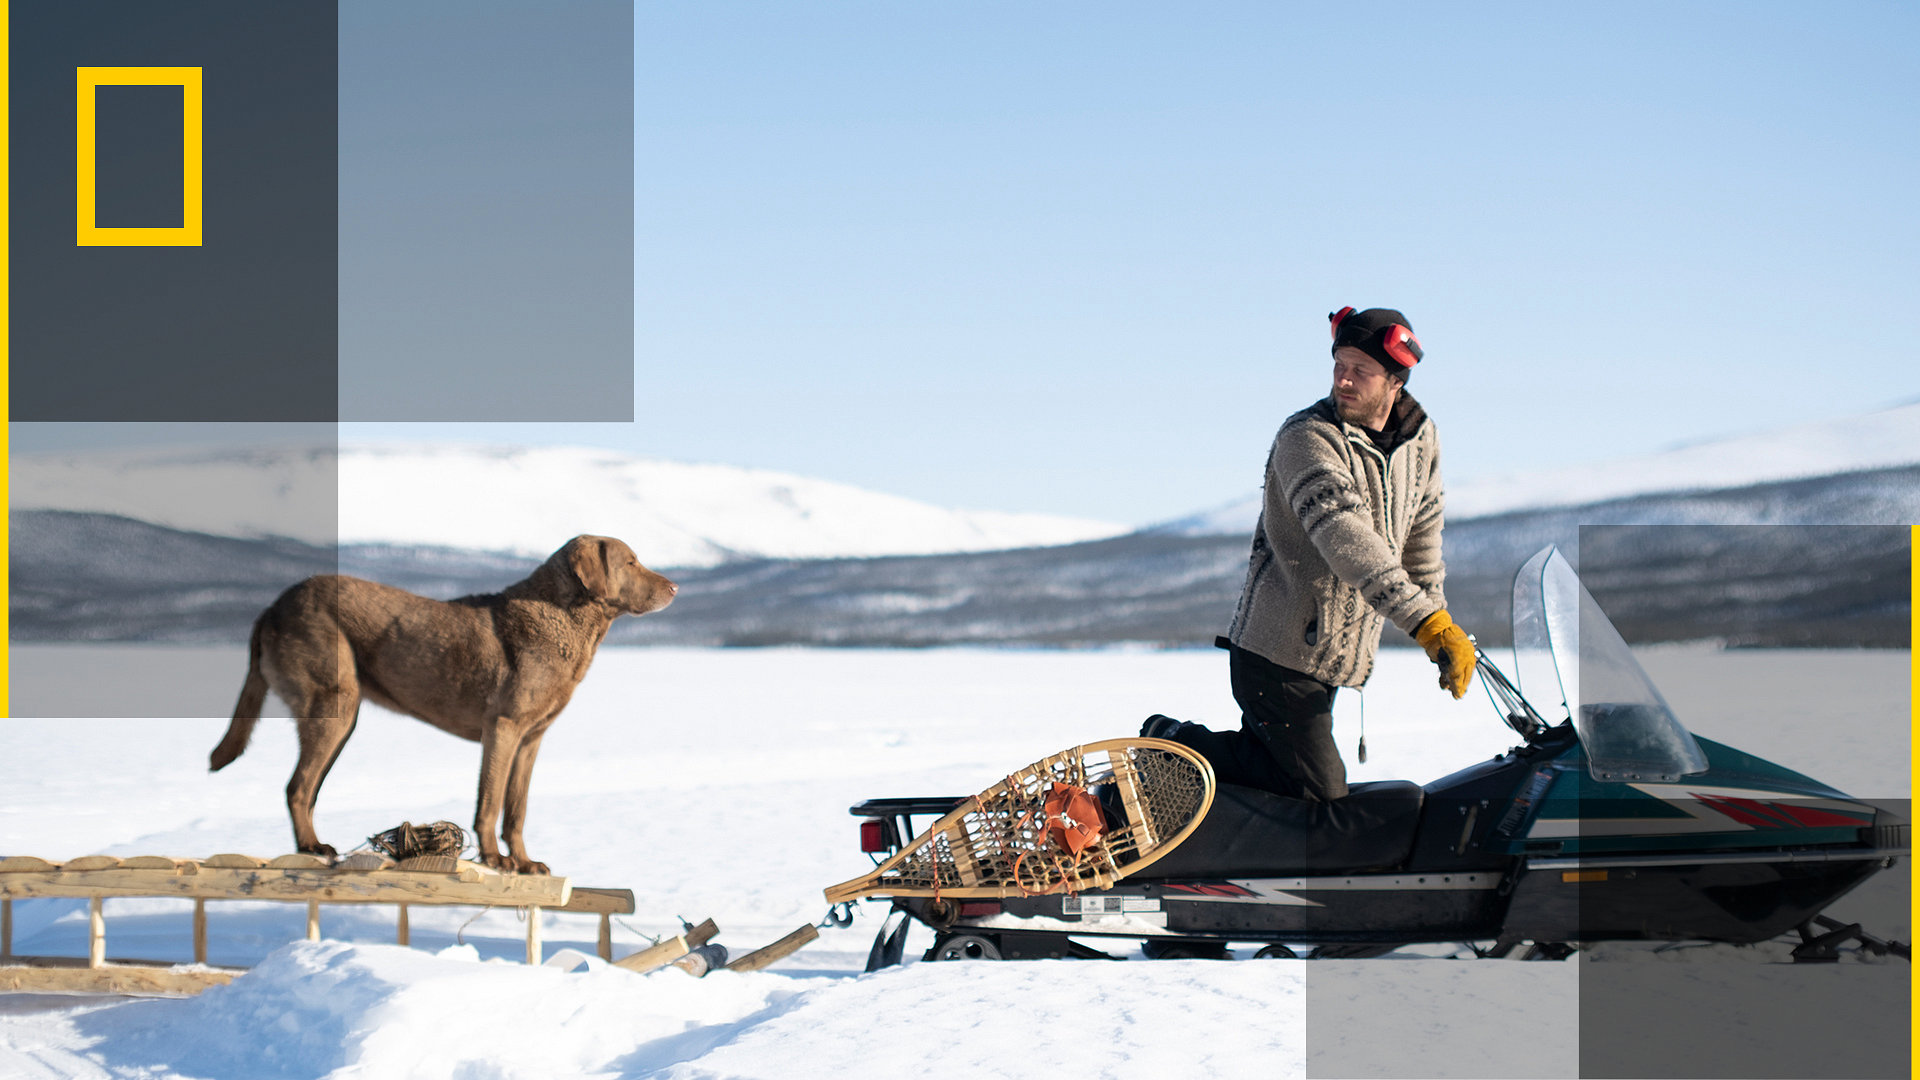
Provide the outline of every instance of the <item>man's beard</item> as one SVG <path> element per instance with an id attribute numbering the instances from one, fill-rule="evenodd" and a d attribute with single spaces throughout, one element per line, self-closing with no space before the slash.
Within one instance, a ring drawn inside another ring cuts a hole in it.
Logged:
<path id="1" fill-rule="evenodd" d="M 1337 413 L 1343 421 L 1369 427 L 1375 426 L 1375 418 L 1384 404 L 1391 400 L 1396 388 L 1390 381 L 1377 394 L 1359 396 L 1348 402 L 1344 402 L 1335 394 L 1334 399 Z"/>

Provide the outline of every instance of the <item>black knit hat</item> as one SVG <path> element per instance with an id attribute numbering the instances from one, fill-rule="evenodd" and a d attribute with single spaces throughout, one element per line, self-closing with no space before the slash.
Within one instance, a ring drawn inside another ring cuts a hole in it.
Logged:
<path id="1" fill-rule="evenodd" d="M 1398 375 L 1404 381 L 1424 354 L 1407 318 L 1399 310 L 1376 308 L 1359 311 L 1346 307 L 1329 315 L 1335 351 L 1344 346 L 1357 347 L 1380 363 L 1389 375 Z"/>

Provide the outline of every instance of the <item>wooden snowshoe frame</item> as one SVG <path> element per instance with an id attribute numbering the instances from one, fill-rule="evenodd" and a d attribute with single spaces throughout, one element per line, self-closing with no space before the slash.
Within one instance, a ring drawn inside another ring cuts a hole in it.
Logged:
<path id="1" fill-rule="evenodd" d="M 1072 748 L 1027 766 L 957 806 L 869 874 L 825 889 L 826 900 L 836 904 L 875 895 L 929 897 L 992 898 L 1105 889 L 1154 863 L 1186 838 L 1202 820 L 1214 797 L 1215 777 L 1206 760 L 1180 744 L 1160 739 L 1135 738 L 1102 741 Z M 1125 820 L 1108 822 L 1104 834 L 1076 857 L 1048 839 L 1047 793 L 1054 782 L 1097 792 L 1111 784 L 1105 803 L 1110 813 L 1117 805 Z"/>

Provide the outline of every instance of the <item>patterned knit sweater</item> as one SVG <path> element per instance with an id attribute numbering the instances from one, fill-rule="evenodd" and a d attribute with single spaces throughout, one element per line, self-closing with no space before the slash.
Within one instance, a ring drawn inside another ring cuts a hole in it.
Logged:
<path id="1" fill-rule="evenodd" d="M 1409 633 L 1429 616 L 1445 607 L 1441 545 L 1444 500 L 1436 428 L 1415 400 L 1402 390 L 1386 424 L 1398 438 L 1390 452 L 1383 452 L 1365 429 L 1340 420 L 1331 397 L 1289 417 L 1276 435 L 1267 465 L 1262 512 L 1254 532 L 1247 580 L 1227 637 L 1235 645 L 1335 686 L 1361 686 L 1370 673 L 1385 618 Z"/>

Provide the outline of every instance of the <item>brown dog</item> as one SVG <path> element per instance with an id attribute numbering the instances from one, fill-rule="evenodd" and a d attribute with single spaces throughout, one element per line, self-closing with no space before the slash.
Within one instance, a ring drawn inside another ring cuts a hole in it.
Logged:
<path id="1" fill-rule="evenodd" d="M 668 606 L 678 590 L 672 581 L 642 566 L 625 542 L 583 534 L 571 540 L 526 579 L 500 592 L 440 602 L 367 580 L 335 575 L 314 576 L 286 591 L 254 622 L 249 667 L 228 732 L 210 756 L 216 772 L 243 753 L 269 689 L 285 701 L 296 719 L 300 757 L 286 791 L 298 851 L 333 856 L 334 849 L 318 840 L 311 817 L 319 788 L 353 728 L 363 698 L 483 745 L 475 828 L 482 860 L 490 867 L 545 875 L 548 867 L 527 857 L 523 837 L 530 777 L 542 738 L 581 680 L 615 617 L 645 614 Z M 503 856 L 494 834 L 497 822 L 509 852 Z"/>

